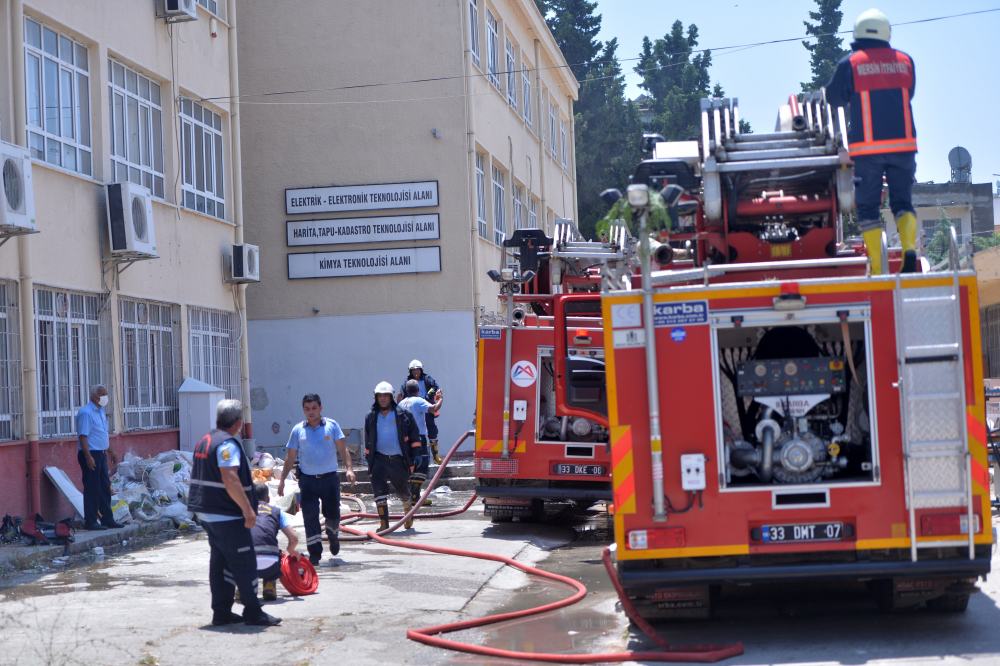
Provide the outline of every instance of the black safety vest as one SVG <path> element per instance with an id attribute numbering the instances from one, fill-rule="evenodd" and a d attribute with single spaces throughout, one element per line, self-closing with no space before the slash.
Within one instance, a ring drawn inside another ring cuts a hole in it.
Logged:
<path id="1" fill-rule="evenodd" d="M 251 506 L 256 508 L 257 501 L 250 468 L 239 439 L 221 430 L 216 429 L 203 437 L 196 445 L 193 456 L 194 463 L 192 473 L 187 507 L 189 511 L 235 516 L 243 516 L 242 511 L 239 506 L 229 495 L 223 482 L 217 458 L 218 447 L 223 443 L 231 440 L 237 444 L 240 463 L 238 472 L 241 485 Z"/>
<path id="2" fill-rule="evenodd" d="M 280 509 L 260 501 L 257 507 L 257 516 L 255 524 L 251 531 L 252 539 L 256 555 L 281 556 L 277 536 L 280 529 Z"/>

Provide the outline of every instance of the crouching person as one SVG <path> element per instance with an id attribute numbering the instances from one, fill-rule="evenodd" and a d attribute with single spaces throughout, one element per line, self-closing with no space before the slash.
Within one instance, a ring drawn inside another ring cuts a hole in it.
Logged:
<path id="1" fill-rule="evenodd" d="M 254 484 L 257 500 L 257 518 L 251 532 L 256 558 L 258 577 L 263 583 L 262 597 L 264 601 L 275 601 L 277 596 L 276 582 L 281 576 L 281 551 L 278 545 L 278 532 L 283 533 L 288 540 L 287 553 L 289 557 L 300 557 L 297 551 L 298 539 L 287 515 L 279 508 L 269 504 L 269 489 L 265 483 L 258 482 Z"/>

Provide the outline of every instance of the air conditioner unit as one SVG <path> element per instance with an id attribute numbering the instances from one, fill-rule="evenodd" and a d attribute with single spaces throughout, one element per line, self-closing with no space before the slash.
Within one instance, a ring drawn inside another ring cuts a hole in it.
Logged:
<path id="1" fill-rule="evenodd" d="M 247 244 L 234 244 L 230 255 L 225 257 L 225 278 L 227 282 L 236 283 L 260 282 L 259 265 L 259 246 Z"/>
<path id="2" fill-rule="evenodd" d="M 0 166 L 2 170 L 3 202 L 0 206 L 0 235 L 24 233 L 24 230 L 35 230 L 35 216 L 30 153 L 27 149 L 0 141 Z"/>
<path id="3" fill-rule="evenodd" d="M 175 22 L 192 21 L 198 19 L 197 11 L 196 0 L 156 0 L 156 12 L 157 18 L 164 18 L 169 22 Z"/>
<path id="4" fill-rule="evenodd" d="M 151 195 L 148 189 L 134 184 L 127 183 L 111 183 L 106 186 L 108 225 L 110 243 L 112 255 L 140 258 L 157 256 Z"/>

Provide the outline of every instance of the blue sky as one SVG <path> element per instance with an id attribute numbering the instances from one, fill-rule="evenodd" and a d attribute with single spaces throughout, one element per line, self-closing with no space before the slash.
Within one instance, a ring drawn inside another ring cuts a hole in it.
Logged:
<path id="1" fill-rule="evenodd" d="M 973 157 L 972 181 L 997 183 L 1000 171 L 1000 45 L 1000 11 L 992 13 L 893 28 L 892 45 L 910 54 L 915 62 L 917 85 L 913 103 L 919 146 L 917 180 L 943 182 L 951 178 L 947 154 L 956 144 L 966 147 Z M 603 15 L 601 40 L 618 37 L 620 58 L 635 58 L 641 50 L 642 36 L 663 37 L 675 20 L 698 25 L 700 48 L 716 48 L 805 35 L 803 22 L 816 7 L 814 0 L 702 0 L 695 2 L 636 0 L 598 0 L 598 12 Z M 735 53 L 713 52 L 712 80 L 722 84 L 728 96 L 739 97 L 741 116 L 748 119 L 756 132 L 772 130 L 779 104 L 811 77 L 807 51 L 799 41 L 762 46 Z M 936 2 L 929 0 L 882 0 L 876 5 L 895 23 L 1000 7 L 1000 0 Z M 843 0 L 843 29 L 853 28 L 854 20 L 861 12 L 872 7 L 872 0 Z M 623 62 L 631 98 L 641 93 L 633 61 Z"/>

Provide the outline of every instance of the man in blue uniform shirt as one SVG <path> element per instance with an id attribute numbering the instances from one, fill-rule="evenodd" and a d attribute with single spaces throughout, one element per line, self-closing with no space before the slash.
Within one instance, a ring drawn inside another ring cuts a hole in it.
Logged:
<path id="1" fill-rule="evenodd" d="M 415 504 L 420 498 L 421 488 L 426 479 L 429 466 L 428 443 L 427 437 L 428 431 L 426 419 L 438 413 L 443 401 L 443 392 L 438 390 L 435 395 L 436 400 L 433 404 L 418 396 L 420 389 L 418 381 L 410 378 L 404 385 L 407 397 L 400 402 L 399 406 L 411 414 L 416 422 L 422 444 L 421 452 L 414 460 L 414 467 L 410 479 L 410 501 Z"/>
<path id="2" fill-rule="evenodd" d="M 326 521 L 326 532 L 331 553 L 334 557 L 339 553 L 340 483 L 338 473 L 338 454 L 344 460 L 347 470 L 346 477 L 353 487 L 355 476 L 350 455 L 346 447 L 343 432 L 336 421 L 322 417 L 322 407 L 320 397 L 316 394 L 307 394 L 303 399 L 302 404 L 306 420 L 298 424 L 292 429 L 287 446 L 287 456 L 283 466 L 278 488 L 278 496 L 283 496 L 285 479 L 297 461 L 299 469 L 298 479 L 306 538 L 306 543 L 310 561 L 314 565 L 319 564 L 322 554 L 322 535 L 319 518 L 322 503 L 322 513 Z"/>
<path id="3" fill-rule="evenodd" d="M 112 464 L 117 464 L 117 456 L 110 447 L 107 417 L 104 408 L 108 403 L 108 390 L 100 384 L 92 389 L 89 402 L 78 411 L 77 418 L 78 448 L 78 461 L 81 467 L 83 487 L 85 530 L 101 530 L 124 527 L 114 521 L 110 504 L 111 496 L 108 461 L 109 456 Z"/>

